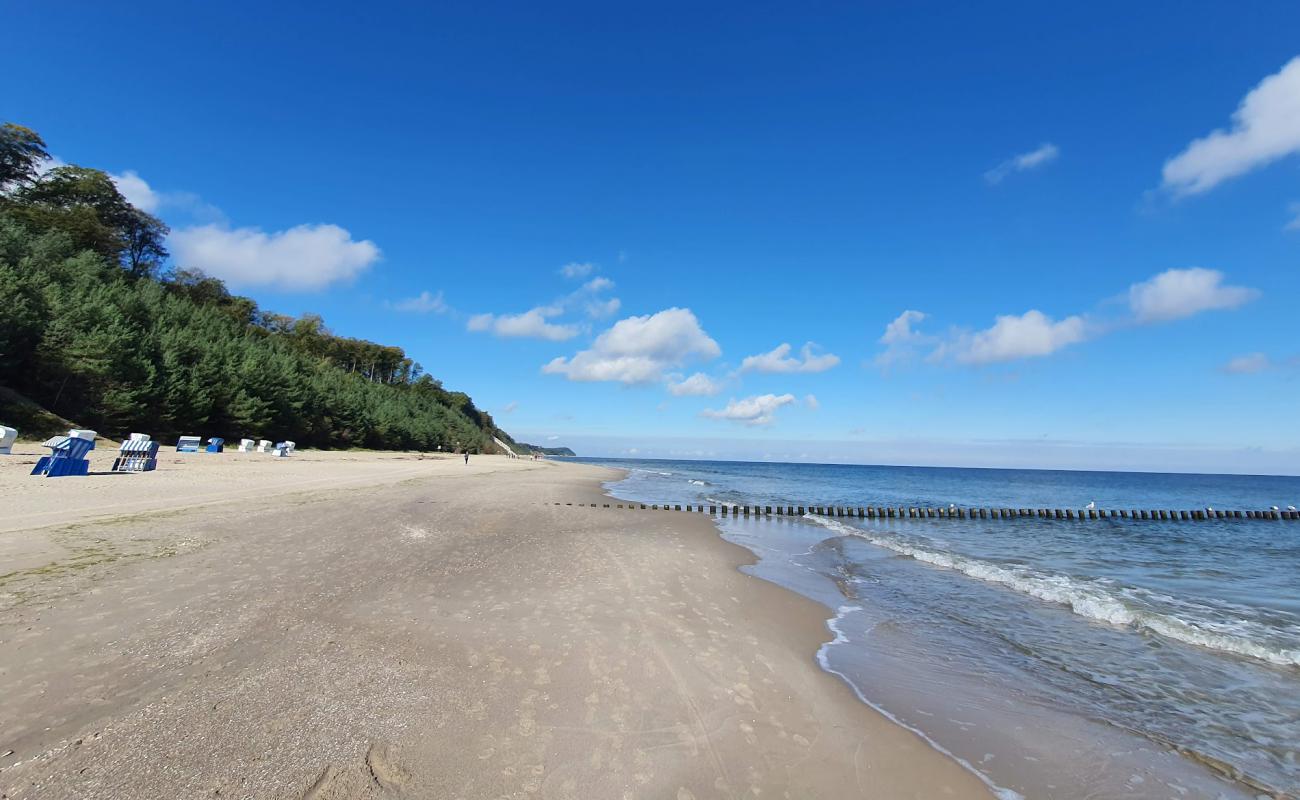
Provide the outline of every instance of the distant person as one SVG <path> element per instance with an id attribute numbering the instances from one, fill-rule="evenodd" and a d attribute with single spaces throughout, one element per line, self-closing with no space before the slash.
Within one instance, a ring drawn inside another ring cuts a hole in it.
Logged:
<path id="1" fill-rule="evenodd" d="M 466 451 L 464 455 L 464 459 L 465 465 L 468 465 L 469 457 L 469 453 Z"/>

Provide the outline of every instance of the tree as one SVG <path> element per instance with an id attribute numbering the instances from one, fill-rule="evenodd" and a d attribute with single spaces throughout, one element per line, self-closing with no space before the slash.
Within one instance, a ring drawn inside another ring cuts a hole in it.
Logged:
<path id="1" fill-rule="evenodd" d="M 10 123 L 6 123 L 0 127 L 0 191 L 6 191 L 12 188 L 25 186 L 35 180 L 39 173 L 39 165 L 51 158 L 43 140 L 37 133 L 25 127 Z"/>
<path id="2" fill-rule="evenodd" d="M 134 276 L 139 277 L 154 275 L 161 264 L 169 255 L 163 243 L 170 230 L 162 221 L 143 211 L 130 206 L 129 211 L 124 215 L 122 233 L 125 243 L 124 255 L 126 259 L 128 271 Z"/>

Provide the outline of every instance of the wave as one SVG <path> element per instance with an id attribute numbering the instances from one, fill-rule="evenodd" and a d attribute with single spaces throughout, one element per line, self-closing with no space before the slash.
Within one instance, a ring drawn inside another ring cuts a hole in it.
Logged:
<path id="1" fill-rule="evenodd" d="M 1222 617 L 1218 619 L 1187 620 L 1172 614 L 1132 607 L 1099 581 L 1040 572 L 1026 568 L 1003 566 L 945 551 L 936 551 L 890 536 L 854 527 L 816 515 L 805 515 L 808 519 L 838 533 L 855 536 L 918 561 L 958 572 L 983 581 L 1000 585 L 1044 601 L 1066 606 L 1080 616 L 1115 625 L 1147 630 L 1168 638 L 1218 651 L 1244 656 L 1280 666 L 1300 667 L 1300 647 L 1265 644 L 1269 631 L 1264 625 L 1244 619 L 1223 618 L 1222 611 L 1206 607 L 1203 613 Z M 1125 593 L 1140 599 L 1144 590 L 1130 589 Z M 1195 613 L 1190 604 L 1184 603 L 1189 613 Z"/>
<path id="2" fill-rule="evenodd" d="M 699 486 L 703 486 L 710 485 L 706 481 L 693 479 L 689 479 L 688 483 Z"/>
<path id="3" fill-rule="evenodd" d="M 905 722 L 881 706 L 869 700 L 859 687 L 855 684 L 842 672 L 836 669 L 830 664 L 828 651 L 832 647 L 849 643 L 849 639 L 840 627 L 839 622 L 849 614 L 863 611 L 860 606 L 846 606 L 839 607 L 835 616 L 827 621 L 826 626 L 834 635 L 833 640 L 822 645 L 816 655 L 817 661 L 824 671 L 837 676 L 850 686 L 859 699 L 894 723 L 918 736 L 935 750 L 951 759 L 983 782 L 998 800 L 1024 800 L 1024 796 L 1013 790 L 999 786 L 967 760 L 958 756 L 938 743 L 919 729 Z"/>

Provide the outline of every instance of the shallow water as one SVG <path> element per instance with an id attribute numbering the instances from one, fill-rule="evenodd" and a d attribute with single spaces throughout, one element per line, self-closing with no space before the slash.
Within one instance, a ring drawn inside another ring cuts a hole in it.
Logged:
<path id="1" fill-rule="evenodd" d="M 810 516 L 803 520 L 729 518 L 719 521 L 725 535 L 761 556 L 753 572 L 826 603 L 835 640 L 818 655 L 824 667 L 847 680 L 865 700 L 928 738 L 997 786 L 1031 797 L 1210 797 L 1300 791 L 1300 523 L 1284 521 L 1164 522 L 1121 520 L 828 519 Z M 600 461 L 631 470 L 627 478 L 607 487 L 619 498 L 656 503 L 1081 507 L 1094 500 L 1099 508 L 1264 508 L 1300 504 L 1300 478 L 660 461 Z"/>

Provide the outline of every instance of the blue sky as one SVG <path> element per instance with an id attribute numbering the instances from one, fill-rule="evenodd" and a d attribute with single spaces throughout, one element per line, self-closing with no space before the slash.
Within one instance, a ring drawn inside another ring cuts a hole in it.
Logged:
<path id="1" fill-rule="evenodd" d="M 176 261 L 216 274 L 272 311 L 322 314 L 335 332 L 401 346 L 450 387 L 466 390 L 517 437 L 603 455 L 686 455 L 891 463 L 1300 472 L 1300 314 L 1300 9 L 1292 3 L 1109 3 L 1076 6 L 888 3 L 787 6 L 760 4 L 477 4 L 451 8 L 258 4 L 137 4 L 130 14 L 100 3 L 10 5 L 4 69 L 0 116 L 38 129 L 61 160 L 104 168 L 172 225 Z"/>

